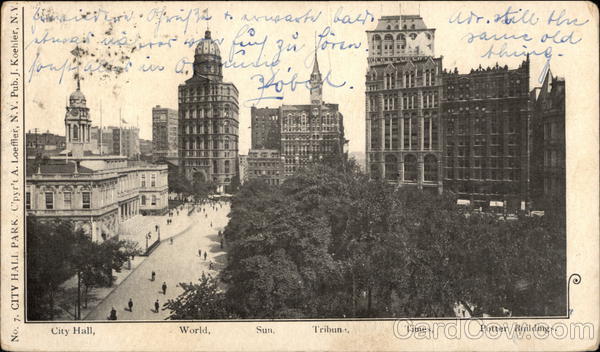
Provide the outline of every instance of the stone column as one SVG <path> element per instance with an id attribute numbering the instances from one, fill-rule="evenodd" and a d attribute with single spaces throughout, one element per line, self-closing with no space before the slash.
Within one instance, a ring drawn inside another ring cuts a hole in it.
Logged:
<path id="1" fill-rule="evenodd" d="M 418 189 L 422 189 L 423 188 L 424 176 L 424 163 L 423 154 L 419 152 L 417 159 L 418 169 L 417 167 L 418 172 L 417 179 Z"/>
<path id="2" fill-rule="evenodd" d="M 385 167 L 384 156 L 383 152 L 385 149 L 385 123 L 383 107 L 384 105 L 384 101 L 383 94 L 379 94 L 379 108 L 378 113 L 380 129 L 380 161 L 379 159 L 380 165 L 381 175 L 381 179 L 385 179 Z"/>
<path id="3" fill-rule="evenodd" d="M 404 164 L 403 155 L 401 155 L 398 167 L 399 175 L 399 183 L 404 183 Z"/>

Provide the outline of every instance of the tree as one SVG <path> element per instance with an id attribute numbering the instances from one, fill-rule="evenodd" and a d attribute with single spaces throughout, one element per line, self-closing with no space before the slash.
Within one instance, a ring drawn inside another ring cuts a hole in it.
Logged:
<path id="1" fill-rule="evenodd" d="M 76 276 L 78 286 L 76 318 L 80 318 L 81 296 L 81 283 L 85 289 L 84 302 L 87 307 L 87 288 L 105 285 L 111 285 L 114 279 L 112 271 L 119 271 L 127 258 L 121 248 L 125 243 L 110 239 L 101 243 L 94 242 L 80 229 L 76 229 L 73 222 L 61 220 L 48 222 L 39 221 L 32 217 L 27 218 L 27 233 L 28 255 L 27 272 L 28 318 L 32 320 L 52 320 L 54 316 L 54 297 L 61 284 L 71 277 Z"/>
<path id="2" fill-rule="evenodd" d="M 169 299 L 162 308 L 170 310 L 169 319 L 176 320 L 195 320 L 232 318 L 233 316 L 228 312 L 224 294 L 218 288 L 218 281 L 210 275 L 203 274 L 198 283 L 180 283 L 179 286 L 185 291 L 175 299 Z"/>
<path id="3" fill-rule="evenodd" d="M 75 237 L 75 232 L 71 223 L 65 222 L 39 222 L 28 216 L 27 221 L 27 314 L 29 320 L 53 320 L 55 313 L 55 295 L 60 285 L 75 273 L 71 264 L 69 248 Z"/>
<path id="4" fill-rule="evenodd" d="M 453 193 L 433 194 L 415 188 L 399 187 L 378 179 L 370 180 L 352 160 L 326 160 L 301 169 L 278 187 L 254 180 L 245 183 L 234 196 L 231 203 L 230 220 L 224 232 L 228 244 L 228 263 L 221 277 L 228 287 L 223 303 L 231 313 L 244 318 L 390 317 L 454 317 L 454 307 L 461 302 L 476 317 L 485 313 L 498 317 L 505 308 L 520 316 L 565 314 L 565 225 L 553 219 L 520 216 L 517 220 L 505 220 L 493 214 L 477 214 L 458 207 Z"/>

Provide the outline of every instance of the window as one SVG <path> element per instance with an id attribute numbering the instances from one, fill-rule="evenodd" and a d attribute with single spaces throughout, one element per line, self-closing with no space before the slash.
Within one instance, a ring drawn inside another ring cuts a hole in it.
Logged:
<path id="1" fill-rule="evenodd" d="M 53 193 L 51 192 L 46 192 L 45 195 L 45 203 L 46 209 L 53 209 Z"/>
<path id="2" fill-rule="evenodd" d="M 142 205 L 146 205 L 146 197 L 147 196 L 143 195 L 141 197 L 141 203 Z"/>
<path id="3" fill-rule="evenodd" d="M 151 205 L 155 206 L 157 201 L 156 197 L 154 194 L 152 197 L 152 201 Z"/>
<path id="4" fill-rule="evenodd" d="M 71 205 L 72 201 L 71 192 L 64 192 L 64 208 L 67 209 L 71 209 Z"/>
<path id="5" fill-rule="evenodd" d="M 142 188 L 146 187 L 146 181 L 145 174 L 142 174 L 141 179 L 141 186 Z"/>
<path id="6" fill-rule="evenodd" d="M 90 209 L 91 201 L 90 196 L 90 192 L 82 192 L 82 208 L 85 209 Z"/>
<path id="7" fill-rule="evenodd" d="M 26 192 L 26 196 L 25 205 L 26 209 L 31 209 L 31 196 L 30 192 Z"/>
<path id="8" fill-rule="evenodd" d="M 156 176 L 157 175 L 153 174 L 151 176 L 151 187 L 156 187 Z"/>

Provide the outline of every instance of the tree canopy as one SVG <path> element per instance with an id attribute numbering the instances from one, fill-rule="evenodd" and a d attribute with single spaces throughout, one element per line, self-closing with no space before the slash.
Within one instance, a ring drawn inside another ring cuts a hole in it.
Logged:
<path id="1" fill-rule="evenodd" d="M 381 180 L 369 180 L 352 161 L 339 163 L 324 162 L 302 169 L 278 187 L 254 179 L 244 184 L 232 199 L 230 220 L 224 232 L 228 253 L 228 264 L 221 276 L 228 288 L 224 294 L 224 304 L 230 315 L 246 318 L 414 317 L 454 317 L 454 309 L 460 302 L 476 316 L 484 314 L 501 315 L 503 309 L 509 309 L 514 316 L 565 315 L 565 226 L 556 219 L 520 216 L 517 220 L 504 220 L 493 215 L 471 212 L 457 206 L 454 196 L 448 193 L 440 195 L 408 187 L 398 187 Z"/>

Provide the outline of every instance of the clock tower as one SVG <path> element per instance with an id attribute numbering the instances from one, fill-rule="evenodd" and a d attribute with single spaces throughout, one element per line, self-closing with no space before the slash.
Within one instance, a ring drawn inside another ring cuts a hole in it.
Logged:
<path id="1" fill-rule="evenodd" d="M 322 99 L 322 77 L 319 69 L 317 57 L 317 52 L 315 48 L 315 55 L 314 59 L 313 70 L 310 77 L 310 87 L 311 105 L 321 105 L 323 100 Z"/>
<path id="2" fill-rule="evenodd" d="M 89 114 L 89 109 L 86 105 L 86 100 L 80 88 L 80 81 L 78 76 L 77 79 L 77 89 L 69 96 L 69 104 L 66 108 L 65 121 L 66 149 L 71 152 L 73 157 L 82 157 L 85 151 L 91 150 L 90 139 L 91 120 Z"/>

